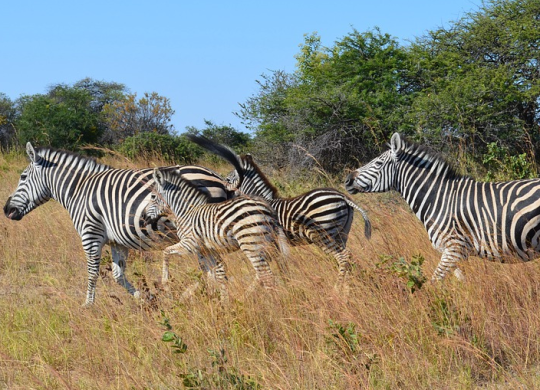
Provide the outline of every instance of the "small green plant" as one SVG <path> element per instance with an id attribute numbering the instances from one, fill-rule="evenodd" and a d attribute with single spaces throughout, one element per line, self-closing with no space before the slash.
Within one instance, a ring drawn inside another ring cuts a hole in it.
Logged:
<path id="1" fill-rule="evenodd" d="M 359 352 L 359 341 L 361 336 L 359 334 L 356 330 L 356 326 L 354 323 L 350 322 L 345 325 L 339 323 L 329 319 L 329 329 L 331 332 L 331 337 L 327 339 L 328 343 L 333 344 L 346 351 L 351 353 L 355 353 Z"/>
<path id="2" fill-rule="evenodd" d="M 430 316 L 433 326 L 440 336 L 444 336 L 442 335 L 448 336 L 453 334 L 459 330 L 459 313 L 450 298 L 446 297 L 437 297 L 430 305 Z"/>
<path id="3" fill-rule="evenodd" d="M 427 280 L 422 271 L 422 265 L 425 260 L 422 255 L 414 255 L 409 264 L 402 256 L 396 261 L 392 261 L 394 257 L 387 255 L 380 255 L 380 262 L 376 263 L 377 268 L 389 271 L 395 274 L 399 277 L 405 279 L 407 288 L 413 293 L 421 289 Z"/>
<path id="4" fill-rule="evenodd" d="M 168 343 L 172 343 L 171 348 L 173 349 L 173 353 L 179 354 L 186 353 L 188 347 L 183 341 L 181 337 L 179 337 L 176 333 L 172 331 L 172 327 L 170 323 L 170 319 L 165 315 L 164 311 L 161 311 L 162 319 L 163 319 L 160 325 L 164 326 L 166 330 L 162 336 L 162 341 Z"/>
<path id="5" fill-rule="evenodd" d="M 392 264 L 391 269 L 400 277 L 406 279 L 406 284 L 409 289 L 412 293 L 422 288 L 423 284 L 428 280 L 423 274 L 422 269 L 422 265 L 425 260 L 422 256 L 418 255 L 412 257 L 410 264 L 402 257 Z"/>
<path id="6" fill-rule="evenodd" d="M 183 380 L 183 384 L 186 388 L 197 389 L 217 388 L 222 389 L 257 390 L 262 387 L 252 378 L 243 374 L 239 374 L 235 368 L 231 369 L 227 368 L 228 359 L 224 348 L 220 348 L 219 350 L 207 349 L 212 360 L 211 365 L 215 372 L 209 372 L 205 369 L 190 369 L 188 373 L 179 375 Z"/>

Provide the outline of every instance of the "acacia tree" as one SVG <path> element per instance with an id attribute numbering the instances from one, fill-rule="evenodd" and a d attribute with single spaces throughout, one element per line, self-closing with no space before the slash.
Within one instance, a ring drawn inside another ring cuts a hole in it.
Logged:
<path id="1" fill-rule="evenodd" d="M 107 141 L 111 143 L 117 143 L 121 140 L 145 132 L 153 132 L 159 134 L 168 134 L 174 131 L 174 127 L 170 122 L 174 111 L 170 105 L 170 100 L 157 94 L 155 91 L 151 93 L 145 93 L 143 97 L 137 100 L 137 94 L 128 94 L 122 99 L 104 105 L 103 110 L 109 130 L 106 136 Z"/>

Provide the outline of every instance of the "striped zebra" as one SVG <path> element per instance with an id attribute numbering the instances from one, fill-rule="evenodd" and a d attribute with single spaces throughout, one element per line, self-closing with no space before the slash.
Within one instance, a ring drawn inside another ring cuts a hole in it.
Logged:
<path id="1" fill-rule="evenodd" d="M 391 138 L 390 149 L 364 166 L 349 174 L 345 182 L 346 189 L 351 193 L 366 192 L 380 192 L 395 190 L 400 193 L 420 220 L 424 224 L 434 248 L 442 253 L 441 259 L 433 275 L 433 280 L 440 280 L 451 270 L 461 280 L 463 276 L 457 267 L 457 263 L 472 254 L 494 261 L 505 262 L 514 261 L 518 258 L 523 261 L 531 260 L 540 249 L 540 179 L 507 181 L 498 183 L 480 182 L 459 175 L 439 156 L 423 147 L 412 143 L 395 133 Z"/>
<path id="2" fill-rule="evenodd" d="M 6 217 L 13 220 L 19 220 L 35 208 L 51 199 L 58 201 L 68 212 L 81 239 L 87 262 L 88 280 L 86 306 L 95 302 L 95 290 L 103 247 L 107 242 L 111 247 L 113 275 L 116 282 L 125 288 L 133 296 L 140 297 L 140 292 L 134 288 L 124 275 L 129 248 L 146 250 L 162 248 L 175 241 L 174 224 L 169 220 L 160 217 L 148 222 L 145 213 L 145 209 L 151 198 L 153 181 L 153 168 L 136 170 L 114 169 L 90 159 L 67 152 L 48 148 L 35 148 L 28 142 L 26 150 L 31 162 L 22 173 L 17 187 L 7 200 L 4 209 Z M 226 199 L 228 195 L 221 178 L 211 171 L 201 167 L 183 167 L 184 173 L 195 180 L 195 185 L 205 187 L 209 196 L 219 201 Z"/>
<path id="3" fill-rule="evenodd" d="M 171 254 L 182 256 L 190 253 L 206 256 L 211 255 L 217 262 L 215 277 L 220 286 L 222 301 L 226 301 L 228 296 L 225 282 L 226 278 L 224 266 L 219 254 L 241 250 L 250 261 L 255 269 L 258 280 L 266 287 L 274 287 L 274 276 L 265 257 L 272 248 L 270 244 L 278 244 L 283 253 L 287 253 L 286 239 L 271 206 L 264 200 L 240 195 L 232 199 L 218 203 L 209 203 L 208 195 L 198 189 L 182 175 L 180 170 L 173 168 L 156 168 L 154 172 L 155 192 L 154 202 L 158 205 L 152 207 L 164 210 L 168 208 L 176 217 L 178 242 L 164 250 L 164 265 Z"/>
<path id="4" fill-rule="evenodd" d="M 332 188 L 325 188 L 315 189 L 298 196 L 290 198 L 280 198 L 276 189 L 269 181 L 254 161 L 251 155 L 237 156 L 226 147 L 215 143 L 203 137 L 190 135 L 188 139 L 224 158 L 236 167 L 227 178 L 230 185 L 229 190 L 237 188 L 240 193 L 258 196 L 262 197 L 268 201 L 277 213 L 278 219 L 289 241 L 292 246 L 308 244 L 313 244 L 321 248 L 324 252 L 333 256 L 338 261 L 338 289 L 347 288 L 347 279 L 351 268 L 350 261 L 351 253 L 346 247 L 355 209 L 364 217 L 366 238 L 370 238 L 371 232 L 371 226 L 367 213 L 344 194 Z"/>

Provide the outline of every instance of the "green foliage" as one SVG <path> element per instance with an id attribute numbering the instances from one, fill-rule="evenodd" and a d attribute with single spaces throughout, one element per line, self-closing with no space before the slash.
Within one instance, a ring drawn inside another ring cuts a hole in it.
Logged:
<path id="1" fill-rule="evenodd" d="M 260 93 L 251 97 L 242 107 L 240 115 L 248 124 L 257 124 L 256 135 L 270 142 L 293 142 L 309 152 L 326 170 L 333 171 L 340 169 L 353 155 L 357 158 L 372 157 L 380 151 L 376 146 L 389 136 L 401 120 L 400 114 L 396 110 L 396 105 L 406 105 L 406 96 L 399 92 L 404 58 L 404 53 L 395 40 L 376 29 L 362 34 L 355 30 L 331 48 L 323 48 L 317 35 L 308 35 L 297 59 L 297 72 L 291 76 L 275 71 L 272 76 L 263 76 Z M 302 160 L 311 165 L 314 160 L 293 158 L 294 163 L 298 164 Z"/>
<path id="2" fill-rule="evenodd" d="M 169 99 L 160 95 L 155 92 L 150 93 L 144 93 L 144 96 L 137 100 L 137 94 L 129 94 L 119 99 L 104 105 L 103 109 L 103 113 L 108 130 L 104 138 L 105 141 L 115 144 L 121 142 L 128 137 L 148 132 L 163 134 L 170 134 L 174 132 L 174 127 L 170 123 L 174 110 L 171 108 Z"/>
<path id="3" fill-rule="evenodd" d="M 393 273 L 399 277 L 405 280 L 407 287 L 411 293 L 413 293 L 421 289 L 427 280 L 422 271 L 422 265 L 425 260 L 421 255 L 413 256 L 409 264 L 402 256 L 396 262 L 392 256 L 384 255 L 380 255 L 381 260 L 376 267 L 385 269 Z"/>
<path id="4" fill-rule="evenodd" d="M 101 110 L 105 104 L 118 98 L 122 95 L 124 88 L 123 84 L 100 82 L 89 79 L 84 79 L 72 86 L 58 84 L 50 87 L 47 93 L 21 97 L 17 102 L 17 108 L 18 112 L 13 122 L 18 131 L 18 141 L 22 145 L 29 141 L 41 146 L 49 146 L 76 151 L 81 145 L 99 143 L 105 131 L 105 125 Z"/>
<path id="5" fill-rule="evenodd" d="M 162 341 L 167 343 L 171 343 L 171 347 L 173 351 L 173 353 L 178 354 L 182 354 L 187 352 L 187 345 L 183 342 L 181 337 L 179 337 L 176 333 L 172 331 L 172 325 L 170 324 L 170 320 L 165 314 L 163 310 L 161 312 L 162 318 L 162 322 L 160 323 L 166 330 L 162 336 Z"/>
<path id="6" fill-rule="evenodd" d="M 141 158 L 157 157 L 161 158 L 165 161 L 176 164 L 193 164 L 202 155 L 202 151 L 191 142 L 182 136 L 174 136 L 166 134 L 159 134 L 151 132 L 144 132 L 128 138 L 119 146 L 119 151 L 126 156 L 132 159 Z"/>
<path id="7" fill-rule="evenodd" d="M 0 93 L 0 147 L 5 149 L 9 147 L 15 143 L 15 128 L 14 123 L 17 115 L 15 105 L 4 93 Z"/>
<path id="8" fill-rule="evenodd" d="M 340 171 L 352 161 L 366 161 L 379 153 L 394 131 L 399 131 L 438 149 L 448 149 L 455 154 L 457 148 L 463 148 L 461 155 L 476 155 L 476 163 L 480 163 L 491 142 L 498 142 L 513 155 L 540 156 L 540 134 L 537 130 L 540 116 L 540 81 L 538 70 L 538 50 L 540 39 L 540 3 L 536 0 L 491 0 L 482 4 L 478 11 L 467 14 L 449 27 L 431 31 L 405 48 L 394 39 L 376 29 L 362 33 L 355 30 L 329 47 L 324 47 L 317 34 L 307 35 L 297 57 L 297 70 L 293 75 L 278 70 L 258 81 L 260 89 L 243 104 L 239 116 L 256 134 L 255 143 L 274 145 L 287 143 L 289 147 L 282 148 L 290 164 L 297 167 L 313 165 L 313 159 L 300 158 L 303 153 L 313 156 L 326 171 Z M 302 152 L 290 147 L 290 143 L 301 145 Z M 284 161 L 276 156 L 273 161 Z"/>
<path id="9" fill-rule="evenodd" d="M 348 353 L 356 353 L 360 351 L 359 341 L 361 337 L 356 330 L 356 326 L 354 323 L 350 322 L 345 325 L 336 322 L 332 320 L 327 321 L 329 325 L 329 329 L 331 333 L 331 337 L 327 338 L 327 343 L 336 345 L 340 350 L 344 350 Z"/>
<path id="10" fill-rule="evenodd" d="M 430 305 L 430 310 L 429 315 L 433 326 L 440 336 L 449 336 L 454 334 L 460 329 L 459 325 L 460 315 L 455 305 L 450 297 L 442 296 L 437 296 Z"/>
<path id="11" fill-rule="evenodd" d="M 487 144 L 487 150 L 483 157 L 482 161 L 488 170 L 486 177 L 487 181 L 500 180 L 527 179 L 536 177 L 536 167 L 530 162 L 526 153 L 515 155 L 510 154 L 508 148 L 501 147 L 495 142 Z"/>
<path id="12" fill-rule="evenodd" d="M 522 179 L 536 177 L 535 172 L 533 172 L 533 168 L 527 159 L 527 155 L 525 153 L 517 155 L 510 155 L 507 148 L 500 147 L 497 143 L 493 142 L 487 145 L 487 151 L 484 155 L 483 162 L 489 169 L 487 176 L 488 181 L 495 179 L 499 176 L 509 179 Z M 497 172 L 501 172 L 498 175 Z"/>
<path id="13" fill-rule="evenodd" d="M 100 135 L 98 116 L 90 110 L 91 96 L 87 91 L 70 88 L 59 87 L 55 91 L 54 96 L 41 95 L 25 96 L 20 99 L 21 114 L 15 124 L 18 130 L 19 142 L 23 145 L 29 141 L 41 146 L 49 146 L 71 150 L 76 150 L 80 145 L 96 143 Z"/>
<path id="14" fill-rule="evenodd" d="M 405 122 L 423 141 L 441 148 L 455 140 L 460 140 L 461 147 L 465 146 L 468 153 L 482 156 L 491 142 L 499 142 L 512 154 L 526 153 L 532 156 L 540 144 L 540 136 L 537 130 L 539 115 L 540 80 L 538 76 L 538 43 L 540 39 L 540 3 L 535 0 L 495 0 L 484 3 L 478 12 L 468 14 L 447 29 L 443 28 L 429 32 L 428 36 L 417 40 L 409 49 L 409 67 L 408 72 L 415 95 L 410 109 L 404 117 Z"/>

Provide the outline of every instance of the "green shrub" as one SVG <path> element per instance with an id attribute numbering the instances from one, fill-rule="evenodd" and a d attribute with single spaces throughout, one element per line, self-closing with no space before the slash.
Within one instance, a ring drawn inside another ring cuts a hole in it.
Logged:
<path id="1" fill-rule="evenodd" d="M 159 134 L 151 132 L 143 132 L 131 137 L 126 138 L 124 142 L 119 146 L 119 151 L 127 157 L 132 159 L 139 158 L 159 157 L 165 161 L 180 164 L 192 164 L 202 155 L 202 151 L 196 147 L 196 145 L 192 143 L 182 136 L 174 136 L 166 134 Z"/>

